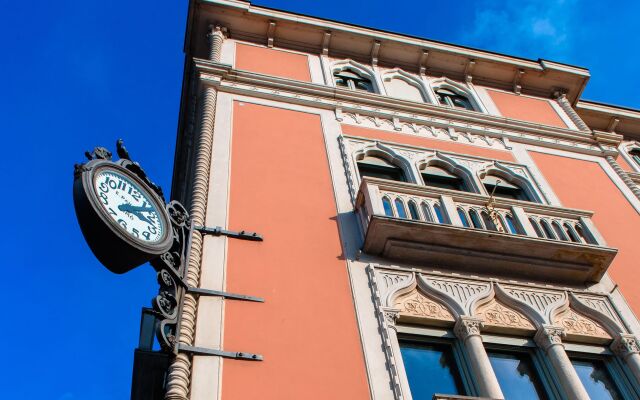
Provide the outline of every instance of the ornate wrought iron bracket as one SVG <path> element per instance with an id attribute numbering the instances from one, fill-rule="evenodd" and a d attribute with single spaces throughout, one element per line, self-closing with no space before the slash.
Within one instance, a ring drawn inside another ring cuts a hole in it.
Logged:
<path id="1" fill-rule="evenodd" d="M 199 296 L 222 297 L 227 299 L 231 299 L 243 301 L 260 302 L 264 302 L 264 299 L 262 298 L 246 295 L 232 293 L 221 291 L 199 288 L 189 287 L 186 292 Z"/>
<path id="2" fill-rule="evenodd" d="M 199 347 L 195 347 L 186 345 L 179 343 L 177 347 L 178 352 L 188 353 L 192 355 L 205 356 L 214 356 L 233 359 L 252 361 L 263 361 L 263 356 L 258 354 L 249 353 L 243 352 L 231 352 L 211 349 Z"/>
<path id="3" fill-rule="evenodd" d="M 204 234 L 219 236 L 223 235 L 229 237 L 243 240 L 256 241 L 263 241 L 263 237 L 259 234 L 255 232 L 249 232 L 243 230 L 239 232 L 234 231 L 226 230 L 220 227 L 214 227 L 194 226 L 194 229 Z"/>

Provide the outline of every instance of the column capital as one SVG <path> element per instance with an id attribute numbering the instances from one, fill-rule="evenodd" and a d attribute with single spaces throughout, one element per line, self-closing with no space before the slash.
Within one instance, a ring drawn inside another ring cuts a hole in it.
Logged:
<path id="1" fill-rule="evenodd" d="M 399 310 L 393 309 L 389 308 L 391 309 L 383 309 L 382 311 L 384 318 L 385 321 L 388 327 L 391 328 L 395 329 L 395 326 L 399 316 Z"/>
<path id="2" fill-rule="evenodd" d="M 228 29 L 225 27 L 218 25 L 217 25 L 212 24 L 208 26 L 207 33 L 207 38 L 211 41 L 216 36 L 220 37 L 220 38 L 224 39 L 228 37 Z"/>
<path id="3" fill-rule="evenodd" d="M 622 334 L 613 341 L 610 347 L 613 352 L 618 356 L 624 359 L 630 355 L 640 353 L 640 344 L 635 336 L 630 334 Z"/>
<path id="4" fill-rule="evenodd" d="M 478 318 L 465 316 L 461 316 L 456 322 L 454 328 L 454 333 L 459 339 L 464 341 L 468 338 L 472 336 L 479 336 L 482 328 L 484 327 L 483 321 Z"/>
<path id="5" fill-rule="evenodd" d="M 565 346 L 562 343 L 562 339 L 566 334 L 565 330 L 561 327 L 550 325 L 543 325 L 537 332 L 534 337 L 534 340 L 538 346 L 545 350 L 555 345 Z"/>

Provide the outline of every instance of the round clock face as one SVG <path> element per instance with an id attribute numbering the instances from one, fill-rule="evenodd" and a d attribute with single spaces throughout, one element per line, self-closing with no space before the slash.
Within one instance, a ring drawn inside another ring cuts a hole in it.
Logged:
<path id="1" fill-rule="evenodd" d="M 162 239 L 165 228 L 160 212 L 148 192 L 140 187 L 134 180 L 115 170 L 106 168 L 96 172 L 94 179 L 94 187 L 100 203 L 109 216 L 130 236 L 147 243 L 156 243 Z"/>

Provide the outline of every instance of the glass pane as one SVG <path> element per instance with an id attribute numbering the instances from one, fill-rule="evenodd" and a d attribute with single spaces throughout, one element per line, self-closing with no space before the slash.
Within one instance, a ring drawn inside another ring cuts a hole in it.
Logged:
<path id="1" fill-rule="evenodd" d="M 420 220 L 416 205 L 413 201 L 410 201 L 408 205 L 409 210 L 411 218 L 411 219 L 416 220 Z"/>
<path id="2" fill-rule="evenodd" d="M 506 399 L 530 400 L 546 399 L 545 391 L 541 383 L 529 354 L 525 353 L 513 353 L 489 351 L 488 354 L 490 361 L 499 383 L 502 391 Z"/>
<path id="3" fill-rule="evenodd" d="M 462 223 L 464 227 L 470 227 L 470 225 L 465 212 L 460 208 L 458 208 L 457 211 Z"/>
<path id="4" fill-rule="evenodd" d="M 425 344 L 410 342 L 400 342 L 402 356 L 409 383 L 412 396 L 414 400 L 431 400 L 434 393 L 447 394 L 465 394 L 455 361 L 451 346 L 445 345 Z"/>
<path id="5" fill-rule="evenodd" d="M 571 361 L 579 377 L 592 400 L 614 400 L 623 399 L 622 395 L 617 387 L 603 362 L 599 360 L 582 360 L 572 359 Z"/>
<path id="6" fill-rule="evenodd" d="M 402 218 L 407 218 L 406 210 L 405 209 L 404 204 L 401 199 L 396 199 L 395 202 L 396 209 L 399 217 Z"/>
<path id="7" fill-rule="evenodd" d="M 445 221 L 441 208 L 439 204 L 435 204 L 433 207 L 435 214 L 436 214 L 437 222 L 442 223 L 446 222 Z"/>
<path id="8" fill-rule="evenodd" d="M 393 216 L 393 212 L 390 200 L 386 197 L 382 199 L 384 211 L 386 216 Z"/>
<path id="9" fill-rule="evenodd" d="M 403 172 L 398 168 L 393 168 L 385 167 L 369 164 L 358 162 L 358 170 L 361 177 L 371 177 L 391 180 L 404 182 L 405 180 Z"/>
<path id="10" fill-rule="evenodd" d="M 483 226 L 481 222 L 480 223 L 480 219 L 477 214 L 474 210 L 471 210 L 469 213 L 472 223 L 474 227 L 479 229 L 483 229 Z"/>
<path id="11" fill-rule="evenodd" d="M 514 219 L 509 215 L 506 216 L 506 221 L 509 232 L 513 234 L 517 234 L 518 232 L 517 228 L 516 227 Z"/>

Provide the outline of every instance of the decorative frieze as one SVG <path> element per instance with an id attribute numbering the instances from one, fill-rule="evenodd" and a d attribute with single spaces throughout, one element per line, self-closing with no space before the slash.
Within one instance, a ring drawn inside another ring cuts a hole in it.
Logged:
<path id="1" fill-rule="evenodd" d="M 535 331 L 535 327 L 527 317 L 522 313 L 512 308 L 506 306 L 494 298 L 486 303 L 479 306 L 474 315 L 483 321 L 487 331 L 518 331 L 531 332 Z"/>
<path id="2" fill-rule="evenodd" d="M 553 320 L 553 324 L 563 328 L 567 336 L 570 340 L 581 339 L 600 341 L 606 341 L 611 340 L 611 336 L 606 331 L 601 324 L 576 312 L 576 311 L 568 307 L 567 309 L 559 313 Z"/>
<path id="3" fill-rule="evenodd" d="M 454 321 L 454 317 L 450 311 L 446 309 L 443 305 L 434 300 L 427 297 L 415 289 L 414 291 L 397 299 L 394 307 L 400 310 L 400 321 L 417 323 L 442 324 L 452 324 Z"/>

